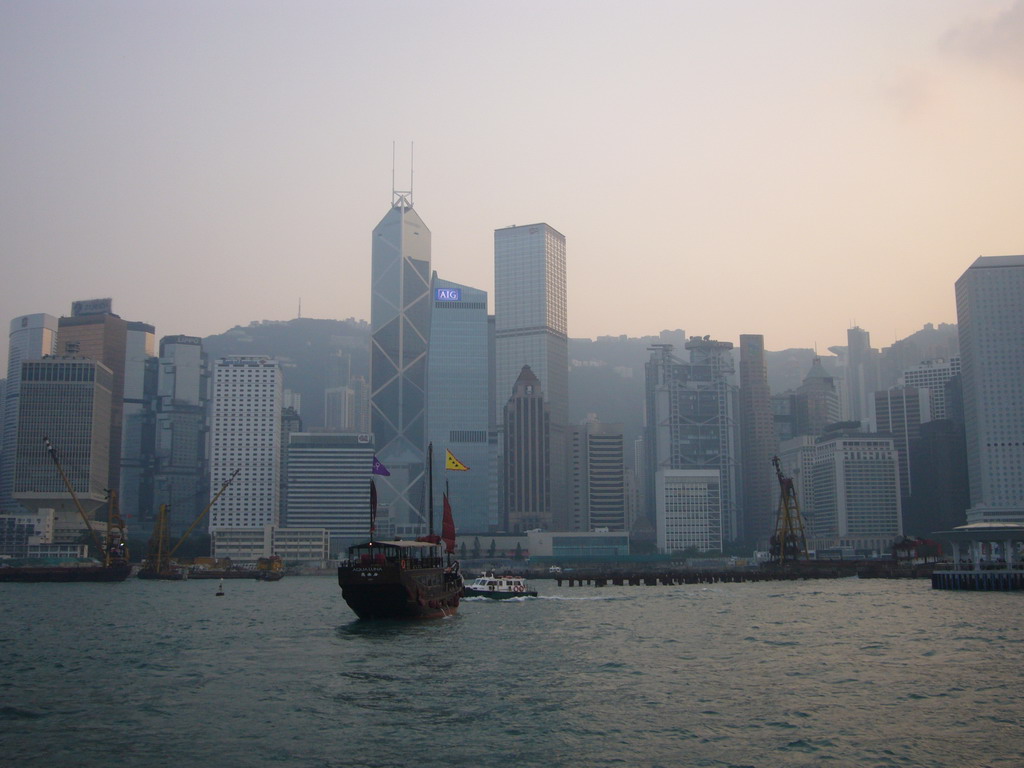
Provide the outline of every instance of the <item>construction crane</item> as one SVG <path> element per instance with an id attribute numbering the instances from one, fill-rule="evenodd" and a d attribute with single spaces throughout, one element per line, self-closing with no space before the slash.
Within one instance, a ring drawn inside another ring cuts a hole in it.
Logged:
<path id="1" fill-rule="evenodd" d="M 101 541 L 88 516 L 84 511 L 72 484 L 58 458 L 55 448 L 47 436 L 43 440 L 46 452 L 54 463 L 61 479 L 93 542 L 104 566 L 126 566 L 129 558 L 124 522 L 119 513 L 115 493 L 107 489 L 108 507 L 107 533 L 105 543 Z"/>
<path id="2" fill-rule="evenodd" d="M 771 536 L 769 551 L 770 563 L 783 564 L 809 559 L 803 522 L 800 512 L 793 480 L 782 473 L 780 460 L 776 455 L 772 460 L 780 487 L 780 497 L 774 534 Z"/>
<path id="3" fill-rule="evenodd" d="M 171 559 L 178 549 L 187 539 L 195 527 L 206 515 L 241 470 L 235 469 L 177 542 L 173 548 L 169 548 L 169 505 L 164 504 L 160 506 L 158 518 L 149 543 L 149 553 L 139 576 L 145 579 L 180 580 L 184 578 L 184 571 L 173 568 Z"/>
<path id="4" fill-rule="evenodd" d="M 170 507 L 166 504 L 161 504 L 156 522 L 149 541 L 147 556 L 141 572 L 146 574 L 141 578 L 174 578 L 175 572 L 170 566 L 169 553 L 169 536 L 168 519 Z"/>

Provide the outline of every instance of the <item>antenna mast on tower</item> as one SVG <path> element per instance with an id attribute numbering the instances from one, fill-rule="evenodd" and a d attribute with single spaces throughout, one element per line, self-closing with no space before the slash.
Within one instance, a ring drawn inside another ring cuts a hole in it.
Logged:
<path id="1" fill-rule="evenodd" d="M 393 207 L 402 207 L 413 208 L 413 187 L 414 143 L 410 141 L 410 181 L 408 190 L 400 191 L 395 188 L 395 142 L 393 142 L 392 179 L 392 187 Z"/>

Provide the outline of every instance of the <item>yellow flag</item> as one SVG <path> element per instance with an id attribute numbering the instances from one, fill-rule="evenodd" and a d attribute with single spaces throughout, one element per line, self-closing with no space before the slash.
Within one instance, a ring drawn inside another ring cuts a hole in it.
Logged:
<path id="1" fill-rule="evenodd" d="M 455 457 L 451 452 L 452 451 L 446 449 L 446 459 L 445 470 L 451 470 L 464 471 L 469 470 L 469 467 L 464 464 Z"/>

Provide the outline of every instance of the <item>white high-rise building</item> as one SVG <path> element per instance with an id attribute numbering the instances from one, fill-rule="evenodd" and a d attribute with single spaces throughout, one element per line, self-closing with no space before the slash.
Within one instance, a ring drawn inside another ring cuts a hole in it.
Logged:
<path id="1" fill-rule="evenodd" d="M 22 507 L 12 498 L 17 440 L 17 431 L 21 370 L 21 361 L 26 360 L 35 360 L 54 353 L 56 349 L 58 320 L 55 316 L 39 313 L 14 318 L 10 324 L 8 365 L 2 412 L 3 424 L 3 442 L 0 446 L 0 511 L 18 511 Z"/>
<path id="2" fill-rule="evenodd" d="M 213 391 L 211 407 L 210 446 L 211 499 L 237 469 L 237 474 L 209 513 L 209 530 L 279 525 L 283 381 L 282 371 L 277 361 L 264 356 L 231 356 L 217 360 L 213 368 Z"/>
<path id="3" fill-rule="evenodd" d="M 1024 522 L 1024 342 L 1024 255 L 978 258 L 956 282 L 956 295 L 971 506 L 967 512 L 967 523 L 997 521 Z"/>
<path id="4" fill-rule="evenodd" d="M 813 526 L 812 548 L 848 548 L 884 553 L 888 552 L 894 539 L 903 534 L 898 453 L 891 438 L 855 433 L 817 439 L 814 451 L 812 502 L 809 516 Z"/>

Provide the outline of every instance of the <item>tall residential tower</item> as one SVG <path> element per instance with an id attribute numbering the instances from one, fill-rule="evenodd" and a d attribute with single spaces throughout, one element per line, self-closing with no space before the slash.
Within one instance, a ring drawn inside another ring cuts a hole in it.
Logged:
<path id="1" fill-rule="evenodd" d="M 264 356 L 230 356 L 216 361 L 213 372 L 213 391 L 210 436 L 210 485 L 211 498 L 237 470 L 237 474 L 208 515 L 210 532 L 225 528 L 248 528 L 279 524 L 283 382 L 281 368 L 277 361 Z"/>

